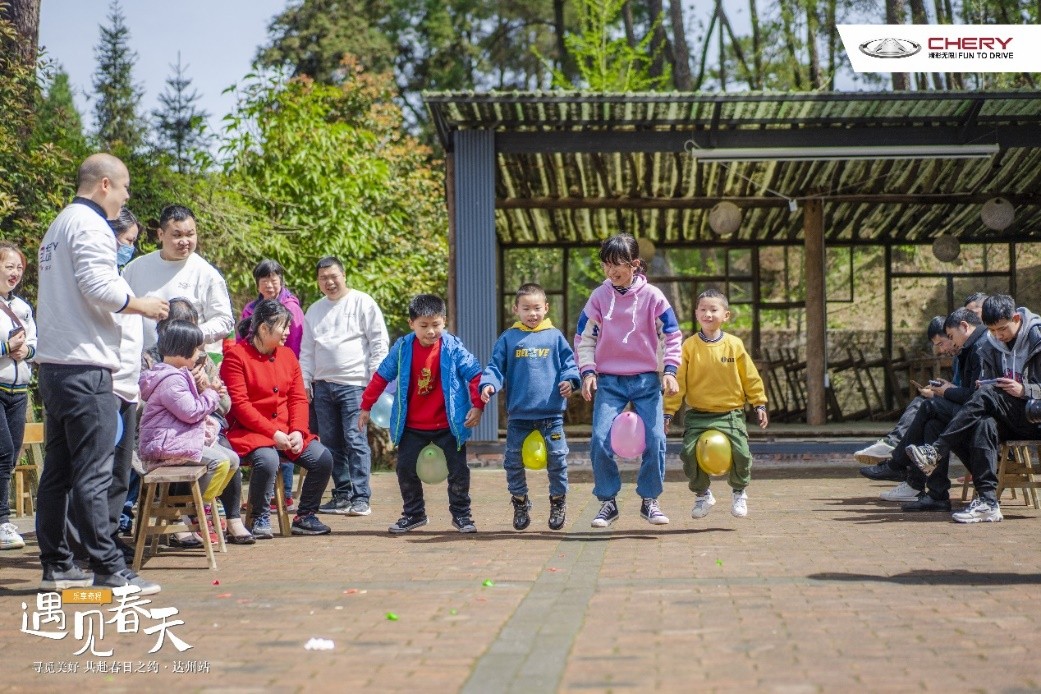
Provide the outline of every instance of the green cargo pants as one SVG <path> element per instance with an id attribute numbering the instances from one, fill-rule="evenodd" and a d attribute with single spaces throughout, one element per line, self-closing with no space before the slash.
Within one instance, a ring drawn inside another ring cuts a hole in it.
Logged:
<path id="1" fill-rule="evenodd" d="M 695 449 L 698 438 L 705 431 L 715 429 L 726 435 L 732 446 L 732 462 L 728 477 L 728 484 L 736 491 L 742 490 L 750 483 L 752 458 L 748 445 L 748 438 L 743 409 L 720 413 L 712 413 L 687 410 L 684 419 L 684 435 L 681 456 L 684 472 L 689 481 L 689 488 L 697 494 L 702 494 L 709 489 L 712 478 L 697 465 Z"/>

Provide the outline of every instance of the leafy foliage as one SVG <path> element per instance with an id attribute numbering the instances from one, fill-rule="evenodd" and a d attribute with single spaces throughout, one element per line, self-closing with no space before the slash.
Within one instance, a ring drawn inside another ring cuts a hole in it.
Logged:
<path id="1" fill-rule="evenodd" d="M 251 74 L 239 92 L 239 108 L 228 120 L 228 138 L 222 151 L 226 158 L 225 174 L 229 188 L 260 213 L 265 229 L 254 262 L 264 256 L 276 257 L 287 269 L 287 278 L 306 305 L 320 296 L 313 280 L 315 262 L 324 255 L 337 255 L 344 263 L 350 283 L 377 298 L 392 328 L 405 329 L 407 297 L 422 291 L 444 292 L 446 283 L 447 224 L 440 178 L 431 168 L 429 150 L 403 132 L 401 110 L 392 102 L 393 86 L 389 74 L 375 75 L 363 71 L 350 57 L 343 62 L 345 77 L 340 86 L 321 84 L 306 78 L 283 79 L 280 75 L 268 73 Z"/>
<path id="2" fill-rule="evenodd" d="M 651 75 L 651 68 L 661 48 L 652 49 L 654 34 L 653 28 L 634 47 L 619 30 L 621 13 L 628 0 L 582 0 L 578 3 L 580 32 L 568 33 L 564 38 L 565 45 L 578 67 L 580 80 L 577 84 L 560 70 L 554 69 L 554 86 L 561 88 L 583 88 L 600 92 L 654 91 L 667 88 L 672 79 L 667 67 L 662 75 Z M 659 17 L 654 24 L 661 22 Z"/>

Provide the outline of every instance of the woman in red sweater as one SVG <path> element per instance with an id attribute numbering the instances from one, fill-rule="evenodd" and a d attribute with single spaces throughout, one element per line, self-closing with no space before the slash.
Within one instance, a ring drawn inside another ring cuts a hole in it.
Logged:
<path id="1" fill-rule="evenodd" d="M 292 523 L 292 534 L 317 535 L 329 533 L 331 529 L 314 516 L 331 475 L 332 455 L 308 429 L 308 404 L 298 360 L 291 350 L 284 346 L 290 329 L 291 317 L 287 309 L 275 300 L 264 299 L 257 304 L 248 323 L 244 321 L 239 330 L 245 339 L 226 352 L 221 367 L 221 375 L 231 398 L 227 438 L 245 465 L 253 466 L 248 495 L 254 517 L 252 533 L 256 539 L 272 539 L 269 506 L 280 461 L 287 460 L 308 470 L 299 501 L 298 512 Z"/>

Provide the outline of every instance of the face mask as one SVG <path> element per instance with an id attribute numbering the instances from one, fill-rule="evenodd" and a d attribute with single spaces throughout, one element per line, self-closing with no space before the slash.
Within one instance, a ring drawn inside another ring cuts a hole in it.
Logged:
<path id="1" fill-rule="evenodd" d="M 117 266 L 121 267 L 127 264 L 131 260 L 135 253 L 136 249 L 134 245 L 126 245 L 119 243 L 117 249 Z"/>

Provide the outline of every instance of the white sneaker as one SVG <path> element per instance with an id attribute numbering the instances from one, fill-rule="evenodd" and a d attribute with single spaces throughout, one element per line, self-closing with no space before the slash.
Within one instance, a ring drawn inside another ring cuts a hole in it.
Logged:
<path id="1" fill-rule="evenodd" d="M 916 500 L 921 491 L 913 488 L 905 481 L 893 488 L 883 492 L 879 495 L 882 500 L 893 502 L 908 502 Z"/>
<path id="2" fill-rule="evenodd" d="M 696 496 L 696 502 L 691 511 L 691 517 L 697 519 L 707 516 L 711 508 L 716 502 L 710 489 L 703 494 Z"/>
<path id="3" fill-rule="evenodd" d="M 978 497 L 973 499 L 969 506 L 961 511 L 952 514 L 952 518 L 955 522 L 962 523 L 994 522 L 998 522 L 1002 521 L 1003 517 L 1000 511 L 1000 507 L 996 504 L 992 506 Z"/>
<path id="4" fill-rule="evenodd" d="M 862 464 L 878 463 L 890 458 L 895 447 L 888 444 L 883 438 L 871 445 L 858 451 L 853 454 L 856 461 Z"/>
<path id="5" fill-rule="evenodd" d="M 13 524 L 9 522 L 0 525 L 0 550 L 19 549 L 25 547 L 25 542 L 18 532 L 18 528 Z"/>
<path id="6" fill-rule="evenodd" d="M 744 490 L 739 491 L 734 491 L 732 495 L 732 516 L 740 518 L 746 517 L 748 513 L 747 504 L 747 495 Z"/>

